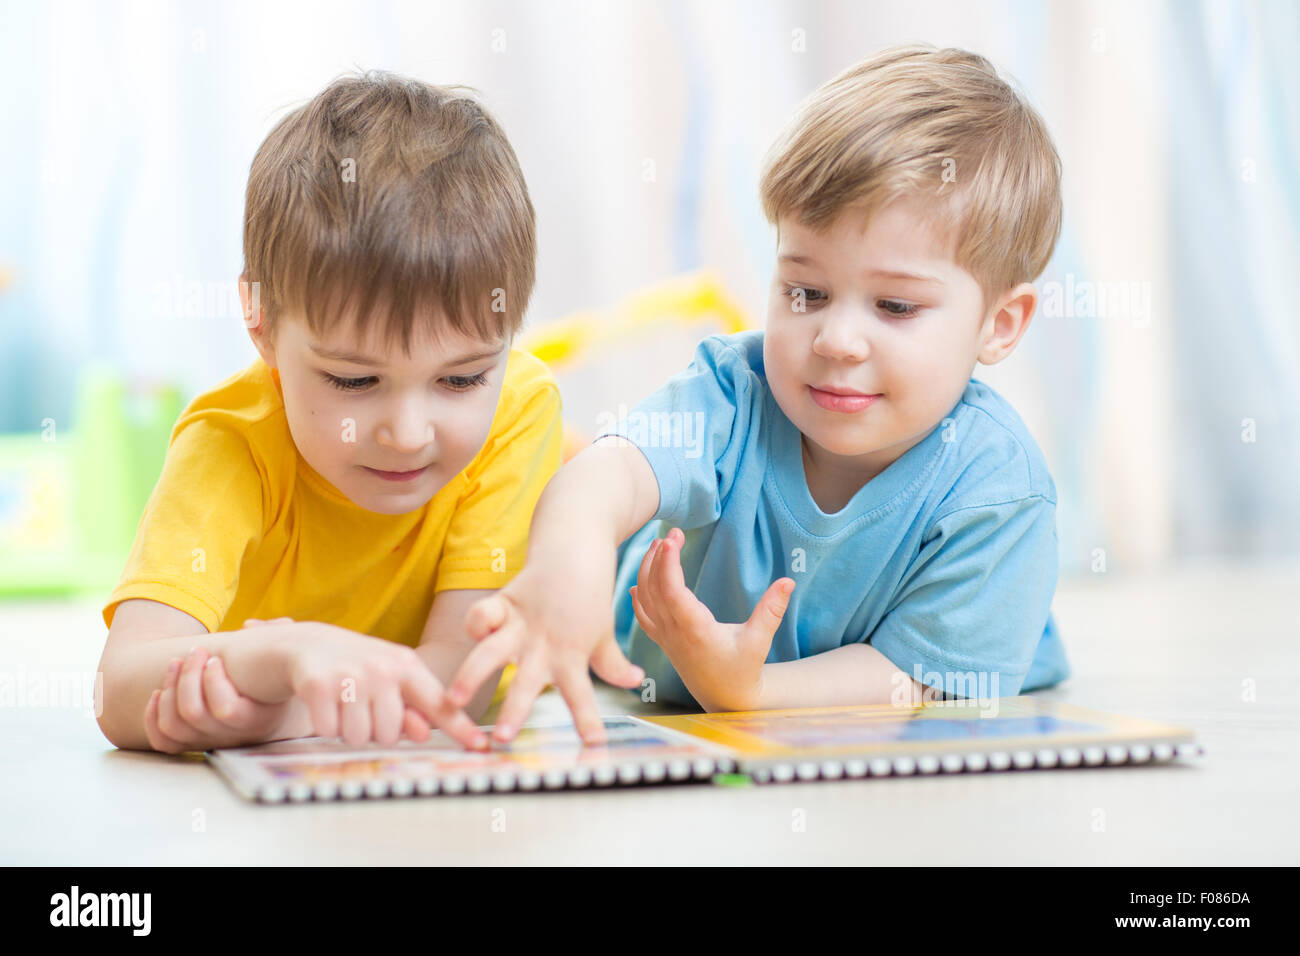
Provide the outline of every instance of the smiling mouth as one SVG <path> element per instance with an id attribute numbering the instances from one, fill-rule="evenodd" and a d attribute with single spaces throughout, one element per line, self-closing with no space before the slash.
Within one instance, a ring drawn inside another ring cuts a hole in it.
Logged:
<path id="1" fill-rule="evenodd" d="M 856 412 L 864 410 L 881 398 L 883 394 L 868 394 L 830 386 L 824 388 L 808 385 L 809 393 L 814 402 L 824 409 L 839 412 Z"/>
<path id="2" fill-rule="evenodd" d="M 852 389 L 831 385 L 825 385 L 821 386 L 809 386 L 819 391 L 840 396 L 861 397 L 878 397 L 879 393 L 865 393 Z"/>
<path id="3" fill-rule="evenodd" d="M 386 471 L 363 466 L 368 472 L 386 480 L 398 482 L 413 480 L 426 472 L 432 465 L 409 471 Z"/>

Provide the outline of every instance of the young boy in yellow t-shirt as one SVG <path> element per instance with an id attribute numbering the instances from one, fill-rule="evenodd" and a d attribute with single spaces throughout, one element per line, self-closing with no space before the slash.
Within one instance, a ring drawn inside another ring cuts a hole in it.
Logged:
<path id="1" fill-rule="evenodd" d="M 532 507 L 561 460 L 560 396 L 542 362 L 510 347 L 535 283 L 535 215 L 515 154 L 495 120 L 467 93 L 382 73 L 340 79 L 277 125 L 254 157 L 247 189 L 241 288 L 246 324 L 260 359 L 192 402 L 175 425 L 162 475 L 144 512 L 125 571 L 102 613 L 110 631 L 103 657 L 102 731 L 116 747 L 176 752 L 311 735 L 341 736 L 351 744 L 425 737 L 433 724 L 468 747 L 487 746 L 475 723 L 487 707 L 502 671 L 463 710 L 445 701 L 442 688 L 472 647 L 463 623 L 469 605 L 508 582 L 523 564 Z M 626 683 L 634 687 L 641 675 L 629 666 Z"/>

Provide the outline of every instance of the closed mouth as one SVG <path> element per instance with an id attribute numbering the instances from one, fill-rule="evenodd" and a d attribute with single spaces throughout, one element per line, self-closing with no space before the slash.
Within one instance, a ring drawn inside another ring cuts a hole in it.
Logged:
<path id="1" fill-rule="evenodd" d="M 385 479 L 399 481 L 412 479 L 427 471 L 430 465 L 427 465 L 420 468 L 411 470 L 396 471 L 384 470 L 363 466 L 369 472 Z"/>
<path id="2" fill-rule="evenodd" d="M 864 411 L 874 405 L 884 395 L 878 394 L 870 394 L 848 390 L 831 390 L 836 387 L 825 388 L 811 385 L 808 388 L 811 400 L 821 408 L 833 413 L 855 413 Z"/>
<path id="3" fill-rule="evenodd" d="M 834 395 L 853 397 L 879 397 L 880 393 L 867 393 L 843 387 L 830 385 L 816 385 L 811 387 L 819 391 Z"/>

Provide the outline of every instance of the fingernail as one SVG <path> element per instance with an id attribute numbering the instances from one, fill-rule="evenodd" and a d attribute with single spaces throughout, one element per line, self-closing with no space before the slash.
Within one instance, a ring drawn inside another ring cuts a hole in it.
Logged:
<path id="1" fill-rule="evenodd" d="M 169 676 L 175 676 L 180 668 L 180 661 L 174 658 L 169 661 L 167 672 Z"/>

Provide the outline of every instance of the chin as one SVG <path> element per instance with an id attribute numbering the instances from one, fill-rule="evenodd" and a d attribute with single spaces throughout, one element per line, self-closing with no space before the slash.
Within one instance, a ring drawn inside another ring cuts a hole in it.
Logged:
<path id="1" fill-rule="evenodd" d="M 817 422 L 795 423 L 806 439 L 831 454 L 842 457 L 854 457 L 869 453 L 877 449 L 879 443 L 874 436 L 866 435 L 864 429 L 845 427 L 837 429 L 829 429 Z"/>
<path id="2" fill-rule="evenodd" d="M 363 498 L 359 500 L 352 496 L 348 496 L 357 506 L 374 513 L 386 515 L 395 515 L 406 514 L 417 510 L 427 504 L 429 497 L 420 495 L 383 497 L 379 496 Z"/>
<path id="3" fill-rule="evenodd" d="M 869 453 L 873 449 L 870 445 L 849 441 L 842 438 L 821 436 L 814 432 L 804 432 L 805 436 L 819 447 L 833 455 L 845 458 L 849 458 Z"/>
<path id="4" fill-rule="evenodd" d="M 412 512 L 422 507 L 432 496 L 420 488 L 395 489 L 387 494 L 370 487 L 364 479 L 359 482 L 353 481 L 345 485 L 336 483 L 336 487 L 356 506 L 372 513 L 387 515 L 397 515 Z"/>

